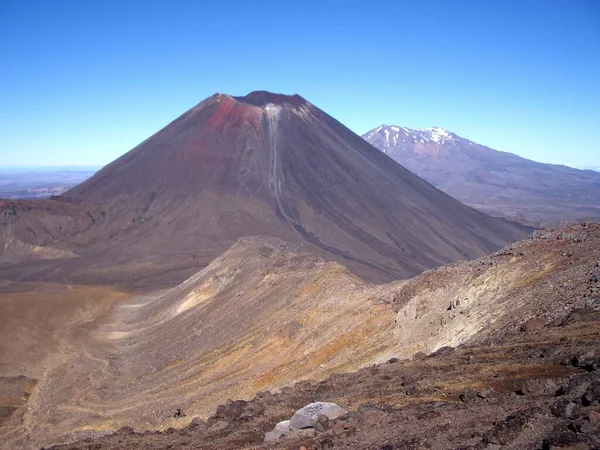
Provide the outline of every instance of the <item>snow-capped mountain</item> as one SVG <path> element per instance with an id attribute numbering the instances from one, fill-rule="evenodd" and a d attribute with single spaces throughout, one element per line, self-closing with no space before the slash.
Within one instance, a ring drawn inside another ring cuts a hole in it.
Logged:
<path id="1" fill-rule="evenodd" d="M 372 143 L 371 140 L 380 143 L 378 146 L 386 154 L 388 149 L 393 149 L 403 145 L 403 143 L 410 143 L 414 144 L 419 143 L 423 144 L 430 143 L 442 144 L 455 142 L 458 138 L 455 134 L 438 127 L 432 127 L 424 129 L 414 129 L 396 126 L 391 126 L 381 125 L 381 126 L 363 135 L 363 138 Z"/>
<path id="2" fill-rule="evenodd" d="M 539 163 L 512 154 L 491 149 L 438 127 L 415 129 L 398 126 L 382 125 L 365 133 L 362 137 L 396 161 L 450 195 L 489 214 L 507 217 L 533 224 L 562 221 L 569 221 L 592 217 L 600 217 L 600 173 L 579 170 L 565 166 Z"/>

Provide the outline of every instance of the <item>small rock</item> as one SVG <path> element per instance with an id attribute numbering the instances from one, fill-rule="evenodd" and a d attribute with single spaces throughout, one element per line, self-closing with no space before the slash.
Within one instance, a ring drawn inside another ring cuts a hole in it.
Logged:
<path id="1" fill-rule="evenodd" d="M 274 442 L 284 437 L 284 435 L 278 434 L 272 431 L 265 433 L 264 442 Z"/>
<path id="2" fill-rule="evenodd" d="M 331 434 L 342 437 L 347 437 L 351 435 L 355 432 L 358 425 L 358 421 L 356 415 L 352 414 L 346 414 L 341 416 L 336 420 L 332 421 L 330 427 Z"/>
<path id="3" fill-rule="evenodd" d="M 569 381 L 566 387 L 563 388 L 564 393 L 572 397 L 580 398 L 585 394 L 591 383 L 591 380 L 586 376 L 587 374 L 582 375 L 574 376 Z"/>
<path id="4" fill-rule="evenodd" d="M 183 409 L 177 408 L 176 411 L 173 416 L 175 418 L 181 418 L 186 417 L 186 414 L 181 410 Z"/>
<path id="5" fill-rule="evenodd" d="M 525 381 L 522 387 L 518 393 L 522 395 L 533 395 L 550 394 L 554 394 L 558 391 L 560 387 L 554 380 L 550 379 L 530 379 Z"/>
<path id="6" fill-rule="evenodd" d="M 435 410 L 445 406 L 448 405 L 448 402 L 440 401 L 436 401 L 432 402 L 427 402 L 422 404 L 423 409 L 430 410 Z M 390 411 L 388 412 L 393 412 L 393 408 L 390 407 Z"/>
<path id="7" fill-rule="evenodd" d="M 405 389 L 405 391 L 406 395 L 410 396 L 415 395 L 418 393 L 419 393 L 420 389 L 417 383 L 411 383 L 413 384 L 409 384 Z"/>
<path id="8" fill-rule="evenodd" d="M 596 371 L 600 370 L 600 357 L 597 355 L 595 350 L 592 350 L 582 355 L 579 355 L 573 358 L 572 363 L 575 367 L 581 368 L 589 372 Z"/>
<path id="9" fill-rule="evenodd" d="M 433 353 L 433 355 L 438 356 L 448 355 L 453 353 L 456 350 L 452 347 L 448 346 L 445 346 L 440 348 Z"/>
<path id="10" fill-rule="evenodd" d="M 333 441 L 329 438 L 318 441 L 316 445 L 317 450 L 331 450 L 334 448 Z"/>
<path id="11" fill-rule="evenodd" d="M 579 419 L 580 420 L 576 420 L 572 421 L 569 425 L 569 428 L 576 432 L 576 433 L 580 433 L 587 434 L 592 432 L 592 428 L 593 428 L 592 424 L 588 421 Z"/>
<path id="12" fill-rule="evenodd" d="M 588 419 L 590 423 L 595 425 L 600 424 L 600 411 L 599 411 L 594 410 L 590 411 L 588 415 Z"/>
<path id="13" fill-rule="evenodd" d="M 290 420 L 285 420 L 276 424 L 273 430 L 265 434 L 265 442 L 273 442 L 278 440 L 288 435 L 293 434 L 293 430 L 290 427 Z"/>
<path id="14" fill-rule="evenodd" d="M 502 421 L 496 425 L 493 429 L 486 431 L 483 436 L 483 440 L 487 445 L 491 444 L 504 445 L 508 444 L 518 437 L 518 436 L 527 425 L 534 414 L 538 412 L 536 409 L 532 408 L 532 409 L 512 414 L 508 416 Z"/>
<path id="15" fill-rule="evenodd" d="M 117 430 L 115 434 L 119 436 L 131 435 L 135 434 L 134 430 L 132 427 L 128 426 L 124 426 Z"/>
<path id="16" fill-rule="evenodd" d="M 597 380 L 592 382 L 586 391 L 582 398 L 583 404 L 587 406 L 592 405 L 598 405 L 600 402 L 600 381 Z"/>
<path id="17" fill-rule="evenodd" d="M 255 402 L 249 402 L 242 400 L 231 401 L 233 400 L 229 400 L 223 405 L 219 405 L 215 413 L 208 419 L 209 425 L 216 421 L 234 422 L 235 421 L 245 421 L 263 414 L 266 408 L 261 403 Z"/>
<path id="18" fill-rule="evenodd" d="M 209 418 L 209 421 L 222 420 L 226 422 L 230 422 L 234 420 L 239 419 L 244 409 L 246 402 L 242 400 L 236 401 L 229 400 L 223 405 L 219 405 L 214 415 Z"/>
<path id="19" fill-rule="evenodd" d="M 327 416 L 330 420 L 335 419 L 349 412 L 335 403 L 320 402 L 316 402 L 308 405 L 295 412 L 290 421 L 290 427 L 293 429 L 301 429 L 314 427 L 319 416 L 323 415 Z"/>
<path id="20" fill-rule="evenodd" d="M 426 359 L 427 357 L 427 356 L 424 352 L 420 351 L 420 352 L 415 353 L 412 358 L 412 359 L 416 361 L 420 361 Z"/>
<path id="21" fill-rule="evenodd" d="M 259 399 L 271 396 L 273 395 L 268 391 L 262 391 L 255 394 L 255 398 Z"/>
<path id="22" fill-rule="evenodd" d="M 487 389 L 488 388 L 484 389 L 480 390 L 482 391 L 477 392 L 477 396 L 480 398 L 485 399 L 490 397 L 493 395 L 493 391 L 491 389 Z"/>
<path id="23" fill-rule="evenodd" d="M 537 353 L 537 357 L 540 358 L 550 358 L 555 357 L 560 354 L 561 350 L 559 347 L 555 346 L 556 347 L 548 347 L 541 350 Z"/>
<path id="24" fill-rule="evenodd" d="M 474 389 L 468 388 L 463 391 L 463 392 L 460 396 L 461 401 L 465 403 L 473 402 L 473 401 L 477 400 L 478 396 L 478 393 Z"/>
<path id="25" fill-rule="evenodd" d="M 228 422 L 224 420 L 216 420 L 208 422 L 210 423 L 209 430 L 212 432 L 220 431 L 228 426 Z"/>
<path id="26" fill-rule="evenodd" d="M 544 320 L 540 318 L 534 318 L 527 321 L 521 325 L 520 330 L 522 332 L 529 333 L 538 331 L 544 328 L 545 324 Z"/>
<path id="27" fill-rule="evenodd" d="M 290 420 L 284 420 L 276 424 L 273 431 L 282 433 L 283 434 L 291 434 L 292 432 L 290 425 Z"/>
<path id="28" fill-rule="evenodd" d="M 567 399 L 558 399 L 551 407 L 551 411 L 553 415 L 557 417 L 561 417 L 570 419 L 574 417 L 577 410 L 578 406 L 577 404 Z"/>
<path id="29" fill-rule="evenodd" d="M 387 361 L 388 363 L 389 364 L 394 364 L 400 361 L 398 360 L 400 359 L 393 357 L 395 358 L 391 358 Z"/>
<path id="30" fill-rule="evenodd" d="M 370 421 L 377 422 L 381 421 L 383 417 L 386 413 L 379 407 L 371 404 L 361 404 L 358 409 L 357 412 L 358 417 L 363 421 Z"/>
<path id="31" fill-rule="evenodd" d="M 316 432 L 321 433 L 327 431 L 329 428 L 329 419 L 326 415 L 322 414 L 321 413 L 318 417 L 314 427 L 315 431 Z"/>
<path id="32" fill-rule="evenodd" d="M 193 419 L 192 420 L 189 426 L 191 428 L 196 428 L 203 427 L 205 426 L 205 422 L 201 419 L 197 417 Z"/>

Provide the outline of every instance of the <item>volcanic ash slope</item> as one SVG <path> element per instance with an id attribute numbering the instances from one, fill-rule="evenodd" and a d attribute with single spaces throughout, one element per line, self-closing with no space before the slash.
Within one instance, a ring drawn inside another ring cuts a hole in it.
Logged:
<path id="1" fill-rule="evenodd" d="M 255 91 L 243 98 L 216 93 L 64 195 L 56 203 L 91 205 L 101 211 L 99 216 L 64 229 L 55 240 L 44 239 L 38 226 L 29 226 L 26 204 L 17 210 L 16 222 L 9 225 L 39 244 L 49 243 L 75 251 L 80 260 L 45 266 L 48 279 L 57 276 L 93 283 L 122 283 L 161 278 L 157 284 L 172 285 L 179 283 L 228 249 L 239 237 L 266 236 L 305 246 L 306 250 L 342 264 L 364 279 L 379 282 L 412 276 L 443 263 L 481 256 L 526 236 L 523 228 L 481 213 L 449 197 L 389 158 L 330 116 L 298 95 L 290 96 Z M 27 267 L 21 268 L 20 277 L 27 273 Z"/>

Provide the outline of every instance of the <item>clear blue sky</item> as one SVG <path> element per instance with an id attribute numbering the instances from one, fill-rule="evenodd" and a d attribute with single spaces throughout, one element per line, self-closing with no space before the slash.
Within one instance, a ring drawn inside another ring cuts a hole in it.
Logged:
<path id="1" fill-rule="evenodd" d="M 216 91 L 240 96 L 257 89 L 300 94 L 360 134 L 382 123 L 417 127 L 440 126 L 483 144 L 545 162 L 600 166 L 600 0 L 425 0 L 377 2 L 334 1 L 243 1 L 1 0 L 0 9 L 0 166 L 45 165 L 103 165 L 124 153 L 188 109 Z"/>

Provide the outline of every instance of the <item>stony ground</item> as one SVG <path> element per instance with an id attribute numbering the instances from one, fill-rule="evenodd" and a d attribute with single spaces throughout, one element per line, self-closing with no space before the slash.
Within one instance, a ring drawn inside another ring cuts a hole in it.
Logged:
<path id="1" fill-rule="evenodd" d="M 394 359 L 353 373 L 335 375 L 319 383 L 303 382 L 275 394 L 263 391 L 249 401 L 227 401 L 205 422 L 197 418 L 185 429 L 138 433 L 126 426 L 109 436 L 51 448 L 55 450 L 112 449 L 166 449 L 170 448 L 201 449 L 233 449 L 246 448 L 279 449 L 481 449 L 485 448 L 530 449 L 555 448 L 585 449 L 600 447 L 600 314 L 596 309 L 575 310 L 559 323 L 544 326 L 530 324 L 497 345 L 475 345 L 441 349 L 432 355 L 418 355 L 412 360 L 398 361 Z M 313 401 L 336 402 L 351 411 L 348 415 L 329 422 L 323 429 L 309 436 L 285 438 L 273 444 L 263 444 L 264 435 L 279 421 L 287 419 L 298 409 Z"/>
<path id="2" fill-rule="evenodd" d="M 334 374 L 321 381 L 303 381 L 274 393 L 260 391 L 250 400 L 226 401 L 205 421 L 184 410 L 173 409 L 174 427 L 165 430 L 138 432 L 128 427 L 93 436 L 89 440 L 53 448 L 70 449 L 188 448 L 201 449 L 269 448 L 276 449 L 450 449 L 504 448 L 508 449 L 599 448 L 600 438 L 600 224 L 590 223 L 553 230 L 541 230 L 528 239 L 480 260 L 448 266 L 428 272 L 412 280 L 365 290 L 367 298 L 379 296 L 382 303 L 395 305 L 398 347 L 391 352 L 412 354 L 410 359 L 394 359 L 349 373 Z M 335 402 L 351 413 L 298 437 L 287 437 L 275 443 L 264 443 L 264 436 L 279 421 L 289 419 L 295 411 L 313 401 Z"/>
<path id="3" fill-rule="evenodd" d="M 279 241 L 259 238 L 244 239 L 187 282 L 166 292 L 134 297 L 99 288 L 41 285 L 31 291 L 17 284 L 4 287 L 11 292 L 0 295 L 4 319 L 0 342 L 3 358 L 0 371 L 0 436 L 9 448 L 33 449 L 91 438 L 100 440 L 72 447 L 166 448 L 170 446 L 197 448 L 237 448 L 261 444 L 265 431 L 311 401 L 333 401 L 352 412 L 350 433 L 341 422 L 322 436 L 287 439 L 278 444 L 280 448 L 310 447 L 325 437 L 341 448 L 379 448 L 384 445 L 406 446 L 424 439 L 434 448 L 451 448 L 478 444 L 465 429 L 486 431 L 523 407 L 543 408 L 531 425 L 546 430 L 561 420 L 548 413 L 566 379 L 596 366 L 572 362 L 599 345 L 597 311 L 600 294 L 600 224 L 590 223 L 545 231 L 479 260 L 440 267 L 409 280 L 380 285 L 364 284 L 339 264 L 325 262 Z M 541 378 L 554 379 L 555 393 L 538 396 L 522 391 L 524 382 Z M 114 431 L 128 425 L 137 432 L 120 445 Z M 242 399 L 220 409 L 220 415 L 209 419 L 226 399 Z M 528 444 L 541 445 L 544 439 L 531 435 Z M 191 438 L 190 420 L 197 417 Z M 30 327 L 32 323 L 46 323 L 48 327 Z M 405 361 L 386 364 L 392 357 Z M 257 394 L 269 390 L 273 395 Z"/>

